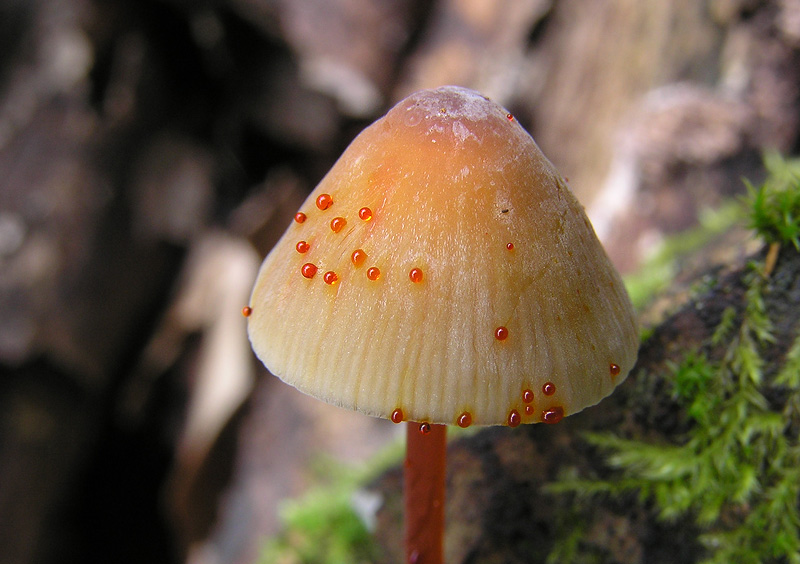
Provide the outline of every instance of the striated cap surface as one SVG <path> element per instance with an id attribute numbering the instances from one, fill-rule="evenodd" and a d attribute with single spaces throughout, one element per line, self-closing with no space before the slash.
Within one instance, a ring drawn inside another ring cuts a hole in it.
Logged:
<path id="1" fill-rule="evenodd" d="M 637 360 L 638 331 L 633 308 L 617 272 L 607 258 L 580 204 L 532 139 L 505 109 L 470 89 L 445 87 L 409 95 L 355 139 L 305 202 L 290 226 L 262 265 L 251 298 L 248 328 L 253 350 L 271 372 L 302 391 L 327 402 L 385 418 L 447 424 L 480 425 L 555 422 L 603 399 L 624 379 Z"/>

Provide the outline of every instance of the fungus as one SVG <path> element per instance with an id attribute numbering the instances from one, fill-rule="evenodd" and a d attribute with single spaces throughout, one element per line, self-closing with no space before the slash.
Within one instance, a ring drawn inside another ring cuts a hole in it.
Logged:
<path id="1" fill-rule="evenodd" d="M 619 276 L 607 258 L 583 210 L 557 171 L 508 111 L 474 91 L 454 86 L 414 93 L 365 130 L 352 143 L 304 203 L 298 215 L 262 265 L 249 304 L 248 330 L 254 351 L 272 373 L 306 393 L 332 404 L 408 424 L 406 474 L 406 554 L 408 561 L 440 562 L 444 498 L 445 425 L 516 425 L 539 422 L 554 423 L 600 401 L 625 379 L 637 357 L 638 331 L 633 308 Z"/>

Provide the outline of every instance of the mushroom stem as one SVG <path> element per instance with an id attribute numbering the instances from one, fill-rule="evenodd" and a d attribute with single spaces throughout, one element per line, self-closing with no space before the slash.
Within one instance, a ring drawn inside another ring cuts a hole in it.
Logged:
<path id="1" fill-rule="evenodd" d="M 405 540 L 406 560 L 407 564 L 441 564 L 443 560 L 444 506 L 445 498 L 446 438 L 446 425 L 425 424 L 425 433 L 420 423 L 410 422 L 407 425 L 407 447 L 404 471 L 405 519 Z"/>

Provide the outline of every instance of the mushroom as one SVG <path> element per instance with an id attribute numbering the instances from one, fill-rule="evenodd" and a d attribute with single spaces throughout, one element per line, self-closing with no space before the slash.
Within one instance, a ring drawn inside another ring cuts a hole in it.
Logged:
<path id="1" fill-rule="evenodd" d="M 272 373 L 307 394 L 336 405 L 398 422 L 408 421 L 406 473 L 406 549 L 408 562 L 440 562 L 444 496 L 445 425 L 508 425 L 558 421 L 600 401 L 622 382 L 637 360 L 638 330 L 633 308 L 620 277 L 605 254 L 581 205 L 526 131 L 507 110 L 474 91 L 450 86 L 413 93 L 357 136 L 305 202 L 280 241 L 263 262 L 247 309 L 249 336 L 255 353 Z"/>

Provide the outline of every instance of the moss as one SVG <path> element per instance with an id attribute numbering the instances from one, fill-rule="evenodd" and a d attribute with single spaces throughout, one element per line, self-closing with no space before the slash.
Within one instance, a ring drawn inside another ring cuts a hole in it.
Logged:
<path id="1" fill-rule="evenodd" d="M 659 442 L 624 438 L 614 433 L 588 434 L 585 439 L 602 453 L 609 473 L 604 478 L 565 476 L 547 488 L 553 493 L 568 494 L 596 502 L 601 498 L 626 499 L 634 493 L 643 507 L 652 509 L 660 520 L 668 522 L 691 519 L 700 532 L 699 540 L 705 548 L 703 563 L 742 563 L 783 562 L 800 563 L 800 372 L 800 335 L 796 335 L 781 362 L 765 360 L 765 351 L 774 352 L 773 323 L 765 307 L 764 293 L 769 292 L 769 278 L 762 264 L 751 263 L 744 275 L 745 293 L 743 306 L 726 308 L 711 338 L 700 349 L 686 352 L 681 361 L 670 367 L 667 377 L 673 399 L 685 421 L 681 437 L 668 437 Z M 758 190 L 750 186 L 748 199 L 750 223 L 766 243 L 797 246 L 800 233 L 800 163 L 769 156 L 766 161 L 770 176 Z M 580 553 L 581 545 L 567 529 L 553 552 Z"/>
<path id="2" fill-rule="evenodd" d="M 746 201 L 750 210 L 750 226 L 768 243 L 792 243 L 796 250 L 800 251 L 800 159 L 787 160 L 775 153 L 765 156 L 765 166 L 768 172 L 768 177 L 760 187 L 755 188 L 747 181 L 748 195 Z"/>
<path id="3" fill-rule="evenodd" d="M 765 382 L 765 362 L 759 352 L 771 342 L 771 324 L 765 312 L 761 295 L 766 281 L 756 267 L 748 275 L 748 299 L 738 328 L 731 327 L 734 315 L 726 313 L 714 338 L 720 340 L 731 333 L 721 359 L 713 361 L 700 351 L 689 352 L 669 375 L 673 397 L 690 422 L 689 431 L 677 441 L 657 443 L 621 438 L 614 434 L 589 434 L 587 440 L 606 454 L 606 464 L 615 471 L 608 480 L 565 478 L 550 487 L 551 492 L 569 492 L 591 498 L 601 495 L 620 496 L 634 491 L 640 500 L 652 505 L 660 519 L 671 521 L 691 517 L 704 532 L 700 539 L 707 549 L 707 563 L 783 561 L 800 562 L 800 515 L 796 504 L 800 495 L 800 443 L 796 434 L 800 417 L 800 336 L 796 339 L 776 377 Z M 785 400 L 776 406 L 767 401 L 764 391 L 778 389 Z"/>
<path id="4" fill-rule="evenodd" d="M 319 483 L 300 498 L 285 501 L 280 508 L 282 531 L 275 537 L 267 540 L 262 548 L 258 564 L 354 564 L 372 562 L 379 560 L 379 549 L 372 536 L 369 525 L 358 509 L 359 505 L 369 504 L 368 493 L 359 489 L 361 485 L 366 483 L 402 458 L 403 444 L 399 442 L 391 445 L 370 460 L 368 464 L 360 468 L 325 459 L 319 459 L 315 465 L 319 475 Z"/>

